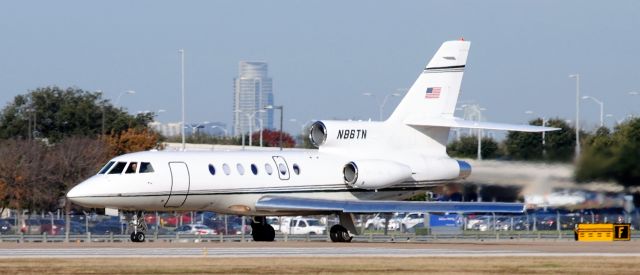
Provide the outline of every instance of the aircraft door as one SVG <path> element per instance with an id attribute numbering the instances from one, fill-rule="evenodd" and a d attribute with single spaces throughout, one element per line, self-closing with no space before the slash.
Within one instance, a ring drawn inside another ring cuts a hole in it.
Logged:
<path id="1" fill-rule="evenodd" d="M 171 189 L 169 197 L 165 203 L 165 207 L 179 207 L 183 205 L 187 198 L 190 187 L 190 176 L 188 168 L 185 162 L 170 162 L 169 164 L 171 175 Z"/>
<path id="2" fill-rule="evenodd" d="M 285 159 L 283 157 L 279 156 L 273 156 L 273 160 L 274 160 L 276 167 L 277 172 L 278 170 L 278 175 L 281 180 L 288 180 L 290 177 L 288 166 Z"/>

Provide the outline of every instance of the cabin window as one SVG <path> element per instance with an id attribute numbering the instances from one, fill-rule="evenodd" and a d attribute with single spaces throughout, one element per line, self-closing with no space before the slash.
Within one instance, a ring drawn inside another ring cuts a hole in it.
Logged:
<path id="1" fill-rule="evenodd" d="M 211 164 L 209 164 L 208 166 L 209 172 L 212 174 L 210 175 L 215 175 L 216 169 L 215 171 L 215 167 Z"/>
<path id="2" fill-rule="evenodd" d="M 228 164 L 224 163 L 223 166 L 223 170 L 226 175 L 230 175 L 230 168 Z"/>
<path id="3" fill-rule="evenodd" d="M 236 164 L 237 170 L 240 175 L 244 175 L 244 166 L 243 168 L 242 164 L 238 163 L 237 166 Z"/>
<path id="4" fill-rule="evenodd" d="M 300 169 L 298 165 L 297 164 L 293 164 L 293 170 L 296 175 L 299 175 L 300 173 Z"/>
<path id="5" fill-rule="evenodd" d="M 128 174 L 132 174 L 137 172 L 138 164 L 137 162 L 131 162 L 127 168 L 126 172 L 124 173 Z"/>
<path id="6" fill-rule="evenodd" d="M 98 174 L 103 174 L 107 172 L 113 165 L 116 162 L 112 161 L 109 161 L 99 172 Z"/>
<path id="7" fill-rule="evenodd" d="M 272 166 L 268 163 L 266 163 L 265 166 L 265 170 L 268 175 L 272 175 L 273 171 L 273 170 Z"/>
<path id="8" fill-rule="evenodd" d="M 124 169 L 127 163 L 128 162 L 117 162 L 114 167 L 109 173 L 110 174 L 121 174 Z"/>
<path id="9" fill-rule="evenodd" d="M 152 166 L 149 162 L 142 162 L 140 166 L 140 167 L 139 173 L 150 173 L 154 172 L 154 170 Z"/>
<path id="10" fill-rule="evenodd" d="M 279 171 L 282 175 L 286 175 L 287 173 L 287 168 L 285 164 L 281 163 L 278 165 Z"/>
<path id="11" fill-rule="evenodd" d="M 258 171 L 258 169 L 256 165 L 255 164 L 251 164 L 251 170 L 254 175 L 257 175 Z"/>

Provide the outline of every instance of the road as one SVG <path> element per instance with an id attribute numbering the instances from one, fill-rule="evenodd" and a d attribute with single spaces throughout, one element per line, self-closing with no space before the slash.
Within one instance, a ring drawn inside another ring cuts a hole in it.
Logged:
<path id="1" fill-rule="evenodd" d="M 310 242 L 236 243 L 146 243 L 142 244 L 126 243 L 0 243 L 0 258 L 98 258 L 165 257 L 169 258 L 182 257 L 243 258 L 258 257 L 262 258 L 279 257 L 338 257 L 342 256 L 355 257 L 546 257 L 550 256 L 591 257 L 640 257 L 640 247 L 637 242 L 584 243 L 564 241 L 559 242 L 547 241 L 494 241 L 492 242 L 449 242 L 419 243 L 357 243 L 343 244 Z"/>

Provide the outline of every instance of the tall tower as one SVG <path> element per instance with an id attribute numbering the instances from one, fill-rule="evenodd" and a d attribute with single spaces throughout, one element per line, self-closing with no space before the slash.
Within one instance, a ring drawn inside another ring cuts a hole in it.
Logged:
<path id="1" fill-rule="evenodd" d="M 240 61 L 238 77 L 234 78 L 234 118 L 233 123 L 234 125 L 233 132 L 235 136 L 248 132 L 251 127 L 253 132 L 260 130 L 261 122 L 263 128 L 273 129 L 273 109 L 264 109 L 267 105 L 273 105 L 274 100 L 272 86 L 272 80 L 268 75 L 268 66 L 267 62 Z M 259 111 L 264 110 L 264 112 Z"/>

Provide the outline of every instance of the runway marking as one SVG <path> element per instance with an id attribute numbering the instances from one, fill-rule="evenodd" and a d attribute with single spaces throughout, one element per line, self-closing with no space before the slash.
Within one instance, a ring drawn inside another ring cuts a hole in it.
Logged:
<path id="1" fill-rule="evenodd" d="M 548 257 L 552 256 L 575 257 L 640 257 L 640 253 L 588 253 L 545 252 L 521 250 L 495 250 L 447 249 L 365 248 L 356 247 L 352 248 L 252 248 L 219 248 L 203 247 L 200 248 L 74 248 L 13 249 L 0 249 L 0 258 L 116 258 L 139 257 L 165 257 L 169 258 L 182 257 L 207 257 L 212 258 L 245 257 L 333 257 L 340 256 L 363 257 Z"/>

